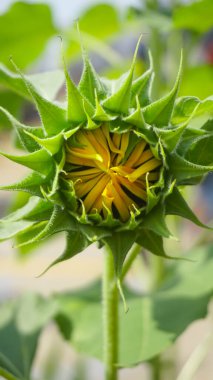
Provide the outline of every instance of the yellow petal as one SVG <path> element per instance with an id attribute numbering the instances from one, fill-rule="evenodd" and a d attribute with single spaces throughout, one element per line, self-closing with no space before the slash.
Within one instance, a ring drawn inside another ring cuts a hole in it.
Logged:
<path id="1" fill-rule="evenodd" d="M 133 150 L 128 159 L 125 163 L 125 166 L 130 166 L 130 167 L 134 166 L 143 153 L 144 149 L 146 145 L 146 142 L 144 141 L 142 141 L 138 143 Z"/>
<path id="2" fill-rule="evenodd" d="M 86 210 L 88 212 L 91 210 L 95 202 L 100 195 L 101 195 L 105 188 L 107 184 L 110 180 L 110 176 L 106 175 L 104 175 L 98 182 L 94 188 L 90 191 L 86 197 L 83 202 Z"/>
<path id="3" fill-rule="evenodd" d="M 135 170 L 130 174 L 126 176 L 130 182 L 134 182 L 136 180 L 144 174 L 153 170 L 161 165 L 161 161 L 155 158 L 153 158 L 142 165 Z"/>

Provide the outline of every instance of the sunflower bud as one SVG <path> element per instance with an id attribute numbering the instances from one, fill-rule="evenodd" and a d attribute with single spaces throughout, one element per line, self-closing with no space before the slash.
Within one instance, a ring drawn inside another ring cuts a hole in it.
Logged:
<path id="1" fill-rule="evenodd" d="M 76 146 L 72 144 L 72 139 L 68 140 L 66 147 L 66 156 L 65 173 L 64 178 L 71 181 L 74 185 L 76 196 L 79 201 L 79 212 L 82 213 L 81 209 L 83 204 L 87 215 L 97 214 L 104 220 L 110 214 L 115 219 L 125 222 L 130 218 L 131 214 L 145 206 L 147 202 L 147 191 L 146 178 L 149 178 L 150 184 L 156 183 L 159 178 L 159 169 L 162 164 L 161 160 L 157 159 L 154 155 L 149 144 L 143 139 L 136 137 L 133 147 L 131 144 L 131 139 L 133 132 L 115 133 L 110 133 L 109 127 L 106 123 L 94 130 L 81 130 L 76 133 L 75 138 Z"/>
<path id="2" fill-rule="evenodd" d="M 211 120 L 199 129 L 190 128 L 189 123 L 192 117 L 212 108 L 212 99 L 202 101 L 193 97 L 184 97 L 176 100 L 180 82 L 182 59 L 176 81 L 171 91 L 161 99 L 153 102 L 150 97 L 153 74 L 152 59 L 149 69 L 137 79 L 133 78 L 138 44 L 132 64 L 128 72 L 117 80 L 111 81 L 98 77 L 86 53 L 83 54 L 84 67 L 81 79 L 77 87 L 64 67 L 67 91 L 67 105 L 63 107 L 44 98 L 27 78 L 20 73 L 22 79 L 34 101 L 41 119 L 41 126 L 37 128 L 26 126 L 20 123 L 1 106 L 0 110 L 12 124 L 27 154 L 16 156 L 0 153 L 11 160 L 32 169 L 32 174 L 17 184 L 2 187 L 2 189 L 26 191 L 31 194 L 30 200 L 23 208 L 5 218 L 0 224 L 0 240 L 16 237 L 19 247 L 39 241 L 58 232 L 67 231 L 67 245 L 64 252 L 55 263 L 69 258 L 80 252 L 90 244 L 96 241 L 110 246 L 114 255 L 116 272 L 120 274 L 123 262 L 128 251 L 135 241 L 156 255 L 167 257 L 163 247 L 163 239 L 171 236 L 165 221 L 166 215 L 171 214 L 179 215 L 192 221 L 198 225 L 203 226 L 184 200 L 177 186 L 198 183 L 204 175 L 213 169 L 213 152 L 211 148 L 213 141 L 212 124 Z"/>

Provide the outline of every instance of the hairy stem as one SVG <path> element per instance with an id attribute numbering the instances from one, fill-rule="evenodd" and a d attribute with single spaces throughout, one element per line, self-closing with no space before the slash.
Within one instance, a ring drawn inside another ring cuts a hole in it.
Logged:
<path id="1" fill-rule="evenodd" d="M 103 343 L 105 371 L 105 380 L 117 380 L 117 372 L 118 350 L 118 292 L 115 279 L 114 265 L 112 252 L 107 248 L 104 253 L 104 262 L 103 285 L 103 291 L 102 295 L 103 299 Z"/>

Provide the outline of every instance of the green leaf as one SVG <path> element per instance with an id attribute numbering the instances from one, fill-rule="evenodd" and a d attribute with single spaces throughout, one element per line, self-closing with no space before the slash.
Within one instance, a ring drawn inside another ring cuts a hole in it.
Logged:
<path id="1" fill-rule="evenodd" d="M 171 215 L 177 215 L 187 219 L 191 221 L 197 225 L 204 228 L 209 228 L 203 224 L 197 217 L 190 208 L 181 194 L 177 187 L 175 187 L 172 192 L 166 199 L 166 214 Z"/>
<path id="2" fill-rule="evenodd" d="M 187 123 L 190 119 L 200 103 L 200 101 L 197 97 L 193 97 L 185 96 L 186 97 L 181 97 L 177 99 L 172 116 L 172 118 L 171 122 L 176 125 L 185 122 Z"/>
<path id="3" fill-rule="evenodd" d="M 177 184 L 188 183 L 190 184 L 190 180 L 192 179 L 192 180 L 196 177 L 202 176 L 213 170 L 213 165 L 209 166 L 202 165 L 198 165 L 194 163 L 190 162 L 176 153 L 173 153 L 167 157 L 167 161 L 169 166 L 170 171 L 173 176 L 173 178 L 177 180 Z"/>
<path id="4" fill-rule="evenodd" d="M 44 4 L 30 4 L 23 2 L 16 2 L 10 7 L 8 11 L 0 16 L 0 44 L 1 48 L 0 55 L 0 61 L 8 65 L 8 57 L 13 56 L 18 65 L 25 67 L 35 60 L 42 52 L 47 42 L 57 31 L 53 23 L 50 8 Z"/>
<path id="5" fill-rule="evenodd" d="M 145 120 L 148 124 L 153 124 L 158 127 L 161 127 L 166 126 L 169 124 L 172 114 L 176 97 L 179 89 L 180 80 L 182 69 L 182 53 L 181 56 L 178 74 L 177 73 L 177 78 L 174 86 L 170 93 L 159 100 L 156 101 L 152 103 L 143 109 L 143 112 Z"/>
<path id="6" fill-rule="evenodd" d="M 53 300 L 46 300 L 42 297 L 38 295 L 27 295 L 16 300 L 10 301 L 0 306 L 0 375 L 5 375 L 5 378 L 9 380 L 25 380 L 30 378 L 30 374 L 36 351 L 40 334 L 44 326 L 54 317 L 57 312 L 57 303 Z"/>
<path id="7" fill-rule="evenodd" d="M 112 252 L 114 258 L 115 270 L 117 277 L 121 275 L 123 263 L 128 252 L 132 246 L 135 241 L 136 237 L 136 232 L 134 231 L 122 231 L 118 232 L 114 232 L 112 236 L 110 237 L 105 237 L 103 240 L 105 244 L 109 247 Z"/>
<path id="8" fill-rule="evenodd" d="M 21 109 L 23 104 L 23 100 L 21 97 L 7 89 L 0 86 L 0 105 L 4 108 L 5 108 L 13 115 L 18 118 L 21 116 Z M 6 116 L 2 113 L 0 113 L 0 130 L 3 129 L 7 129 L 11 127 L 11 124 Z"/>
<path id="9" fill-rule="evenodd" d="M 28 80 L 32 83 L 41 95 L 50 100 L 53 100 L 56 96 L 58 92 L 65 80 L 63 70 L 55 70 L 53 71 L 36 74 L 27 75 Z M 28 100 L 32 101 L 32 98 L 29 93 L 20 75 L 14 73 L 2 64 L 0 64 L 0 85 L 6 88 Z"/>
<path id="10" fill-rule="evenodd" d="M 16 156 L 0 152 L 1 155 L 9 159 L 10 160 L 29 168 L 35 171 L 44 175 L 46 175 L 49 173 L 53 166 L 53 162 L 51 157 L 44 148 L 35 152 L 22 156 Z"/>
<path id="11" fill-rule="evenodd" d="M 196 116 L 204 115 L 209 113 L 210 115 L 213 111 L 213 99 L 211 96 L 207 98 L 202 101 L 198 98 L 196 97 L 192 97 L 184 96 L 186 97 L 181 97 L 177 99 L 174 109 L 171 122 L 175 125 L 182 123 L 184 123 L 184 125 L 187 125 L 192 118 Z"/>
<path id="12" fill-rule="evenodd" d="M 213 74 L 212 65 L 211 65 L 204 64 L 200 65 L 189 67 L 184 71 L 183 76 L 182 83 L 180 91 L 180 95 L 182 96 L 186 96 L 189 94 L 201 98 L 199 99 L 204 99 L 212 95 L 212 88 Z"/>
<path id="13" fill-rule="evenodd" d="M 213 262 L 212 260 L 213 246 L 199 248 L 190 253 L 189 257 L 197 262 L 180 262 L 174 265 L 174 275 L 169 279 L 165 281 L 161 289 L 157 290 L 154 294 L 147 296 L 136 294 L 130 290 L 124 289 L 129 308 L 128 314 L 124 314 L 123 305 L 120 301 L 120 309 L 119 350 L 118 367 L 129 367 L 148 360 L 165 351 L 181 334 L 192 322 L 198 319 L 203 318 L 207 315 L 207 307 L 212 295 L 213 286 L 212 281 Z M 70 344 L 78 351 L 84 354 L 103 360 L 103 352 L 101 306 L 101 288 L 99 282 L 84 289 L 63 295 L 58 296 L 61 313 L 65 315 L 70 321 L 72 328 L 72 333 L 70 337 Z M 177 318 L 181 311 L 181 318 Z"/>
<path id="14" fill-rule="evenodd" d="M 173 18 L 174 26 L 179 29 L 187 29 L 198 32 L 203 33 L 207 31 L 212 28 L 213 10 L 213 5 L 211 0 L 203 0 L 201 1 L 193 2 L 189 4 L 178 7 L 174 12 Z"/>
<path id="15" fill-rule="evenodd" d="M 193 162 L 200 165 L 213 165 L 213 148 L 212 150 L 213 144 L 213 131 L 212 129 L 211 133 L 206 134 L 205 136 L 201 136 L 194 141 L 193 142 L 190 146 L 186 153 L 185 158 L 189 160 L 191 162 Z"/>
<path id="16" fill-rule="evenodd" d="M 140 229 L 137 238 L 136 242 L 147 250 L 156 255 L 162 257 L 167 258 L 169 257 L 166 253 L 163 246 L 163 241 L 162 237 L 155 233 L 156 232 L 143 228 L 145 229 Z"/>

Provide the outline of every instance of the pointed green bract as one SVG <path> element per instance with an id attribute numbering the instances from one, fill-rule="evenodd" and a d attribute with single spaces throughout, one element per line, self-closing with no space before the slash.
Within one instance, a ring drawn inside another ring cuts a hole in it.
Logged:
<path id="1" fill-rule="evenodd" d="M 127 114 L 130 104 L 132 83 L 135 64 L 137 53 L 141 39 L 141 36 L 138 42 L 133 59 L 132 65 L 127 75 L 122 78 L 120 78 L 118 85 L 119 87 L 115 89 L 115 90 L 110 97 L 103 101 L 103 106 L 111 111 L 116 113 Z"/>
<path id="2" fill-rule="evenodd" d="M 168 149 L 168 151 L 172 152 L 176 147 L 177 146 L 186 127 L 186 125 L 180 125 L 179 127 L 173 128 L 155 128 L 155 132 L 156 132 L 158 136 L 161 140 L 164 147 Z"/>
<path id="3" fill-rule="evenodd" d="M 35 87 L 21 72 L 18 68 L 12 60 L 12 62 L 15 68 L 20 75 L 29 93 L 33 98 L 40 116 L 41 118 L 44 129 L 47 135 L 50 136 L 63 130 L 67 128 L 66 113 L 65 109 L 64 109 L 44 98 L 38 91 Z"/>
<path id="4" fill-rule="evenodd" d="M 40 174 L 36 172 L 33 172 L 27 177 L 19 182 L 9 185 L 1 186 L 0 188 L 1 190 L 16 191 L 21 191 L 29 193 L 32 195 L 35 195 L 41 197 L 42 195 L 41 190 L 41 186 L 45 184 L 46 182 L 46 178 Z"/>
<path id="5" fill-rule="evenodd" d="M 78 88 L 81 94 L 94 106 L 95 106 L 95 91 L 99 99 L 100 98 L 101 98 L 106 94 L 103 85 L 100 80 L 95 70 L 90 61 L 86 51 L 83 48 L 83 58 L 84 66 L 82 75 L 79 83 Z"/>
<path id="6" fill-rule="evenodd" d="M 36 142 L 38 143 L 40 147 L 44 148 L 52 155 L 57 154 L 60 149 L 62 145 L 63 141 L 63 134 L 61 133 L 58 134 L 52 137 L 51 137 L 44 139 L 34 135 L 28 131 L 24 132 L 29 136 Z"/>
<path id="7" fill-rule="evenodd" d="M 94 111 L 94 110 L 91 104 L 83 97 L 78 89 L 72 80 L 67 70 L 65 62 L 64 63 L 64 68 L 66 80 L 67 96 L 67 116 L 68 120 L 74 123 L 81 123 L 85 121 L 86 119 L 86 115 L 84 109 L 84 103 L 88 113 L 93 115 Z"/>
<path id="8" fill-rule="evenodd" d="M 168 162 L 170 171 L 173 176 L 177 181 L 178 184 L 186 184 L 186 183 L 190 184 L 190 180 L 204 175 L 211 171 L 213 171 L 213 165 L 209 166 L 203 165 L 198 165 L 189 161 L 175 153 L 172 153 L 168 158 Z"/>
<path id="9" fill-rule="evenodd" d="M 1 152 L 0 153 L 3 156 L 14 162 L 22 165 L 36 171 L 41 174 L 46 175 L 49 173 L 52 167 L 53 163 L 50 156 L 45 149 L 42 149 L 35 152 L 31 153 L 27 155 L 17 156 L 8 154 Z"/>
<path id="10" fill-rule="evenodd" d="M 165 213 L 164 206 L 160 204 L 159 204 L 153 208 L 146 216 L 145 220 L 141 223 L 141 227 L 151 230 L 155 233 L 163 237 L 168 238 L 172 236 L 171 232 L 169 231 L 165 221 Z"/>
<path id="11" fill-rule="evenodd" d="M 156 255 L 161 257 L 168 258 L 163 246 L 163 238 L 157 234 L 153 231 L 146 229 L 140 229 L 138 233 L 137 239 L 137 243 L 147 250 Z"/>
<path id="12" fill-rule="evenodd" d="M 200 227 L 207 228 L 197 217 L 190 208 L 183 197 L 182 196 L 179 190 L 175 187 L 172 193 L 167 197 L 166 202 L 166 214 L 171 215 L 177 215 L 189 220 Z"/>
<path id="13" fill-rule="evenodd" d="M 73 232 L 71 231 L 67 233 L 66 242 L 66 246 L 64 251 L 61 256 L 58 257 L 54 262 L 49 265 L 41 275 L 45 273 L 51 268 L 57 264 L 72 258 L 73 257 L 88 247 L 91 243 L 87 239 L 84 234 L 81 233 L 81 231 L 77 231 Z"/>
<path id="14" fill-rule="evenodd" d="M 131 125 L 133 125 L 139 128 L 140 129 L 144 130 L 145 125 L 146 126 L 142 111 L 138 97 L 137 95 L 136 99 L 137 107 L 135 111 L 128 116 L 123 119 L 123 120 Z"/>
<path id="15" fill-rule="evenodd" d="M 177 95 L 180 83 L 181 74 L 182 68 L 182 53 L 180 63 L 179 70 L 175 84 L 173 88 L 168 95 L 167 95 L 161 99 L 154 102 L 143 109 L 144 115 L 144 117 L 147 123 L 156 125 L 157 127 L 161 127 L 166 126 L 169 124 L 172 114 L 176 97 Z"/>
<path id="16" fill-rule="evenodd" d="M 136 104 L 135 100 L 137 96 L 138 98 L 141 106 L 143 107 L 149 104 L 150 102 L 151 87 L 153 79 L 153 65 L 151 53 L 149 53 L 150 67 L 150 68 L 132 83 L 131 96 L 131 106 L 135 106 Z"/>

